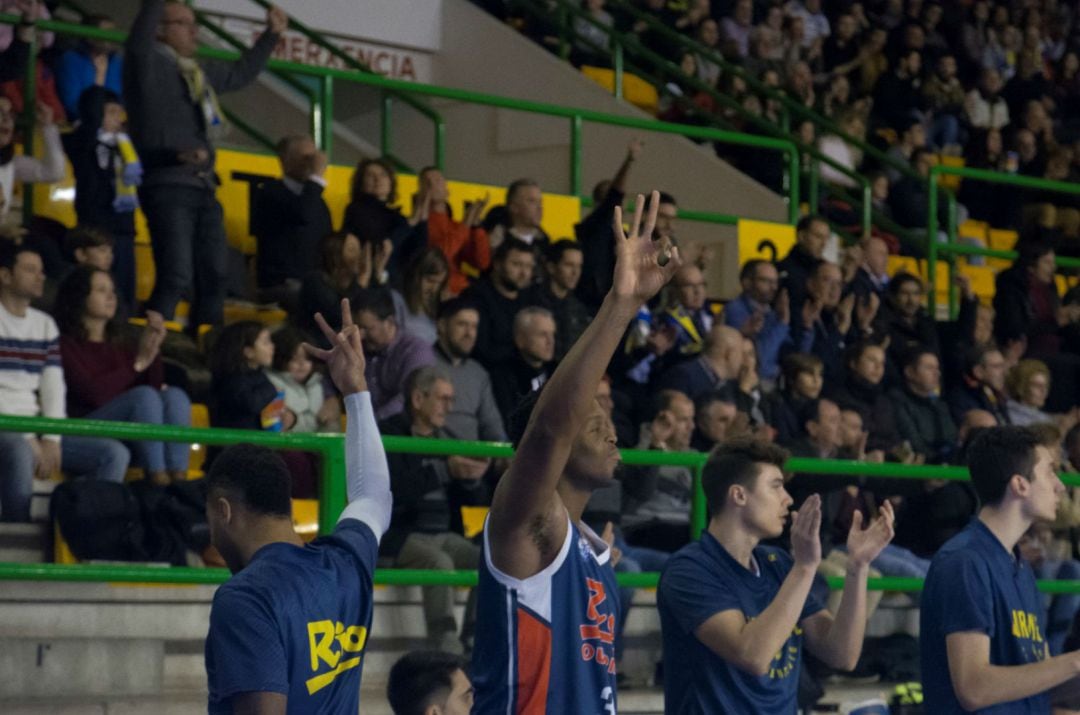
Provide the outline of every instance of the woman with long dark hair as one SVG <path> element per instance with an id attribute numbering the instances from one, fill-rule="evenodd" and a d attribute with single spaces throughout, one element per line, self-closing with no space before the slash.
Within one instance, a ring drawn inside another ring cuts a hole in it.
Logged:
<path id="1" fill-rule="evenodd" d="M 429 247 L 414 256 L 405 272 L 403 291 L 405 305 L 404 330 L 433 345 L 437 338 L 435 321 L 439 305 L 446 287 L 449 273 L 449 266 L 443 253 L 437 248 Z"/>
<path id="2" fill-rule="evenodd" d="M 166 330 L 159 318 L 150 320 L 136 343 L 123 340 L 121 326 L 116 320 L 117 297 L 113 280 L 108 272 L 91 266 L 80 266 L 59 287 L 54 314 L 61 334 L 60 344 L 67 388 L 68 416 L 162 425 L 190 426 L 191 401 L 182 389 L 164 384 L 164 368 L 159 354 Z M 186 479 L 190 445 L 135 440 L 127 446 L 155 484 Z"/>
<path id="3" fill-rule="evenodd" d="M 345 210 L 341 231 L 355 236 L 363 246 L 371 245 L 375 260 L 383 263 L 392 277 L 397 277 L 407 256 L 401 255 L 412 228 L 424 217 L 417 215 L 410 220 L 405 218 L 398 206 L 396 173 L 391 163 L 383 159 L 366 159 L 358 163 L 352 179 L 350 202 Z M 380 274 L 373 277 L 377 283 L 382 283 Z"/>
<path id="4" fill-rule="evenodd" d="M 371 244 L 362 245 L 356 236 L 350 233 L 340 232 L 325 236 L 320 244 L 321 270 L 308 274 L 303 280 L 298 300 L 297 312 L 293 317 L 294 324 L 303 331 L 310 340 L 323 341 L 322 333 L 314 322 L 314 315 L 320 312 L 331 325 L 341 324 L 340 303 L 345 297 L 353 301 L 372 283 L 372 273 L 382 270 L 384 263 L 373 265 L 373 250 Z"/>

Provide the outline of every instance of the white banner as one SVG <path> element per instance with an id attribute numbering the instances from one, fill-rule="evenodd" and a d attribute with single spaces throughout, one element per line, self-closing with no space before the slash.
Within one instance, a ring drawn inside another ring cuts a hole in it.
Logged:
<path id="1" fill-rule="evenodd" d="M 338 37 L 327 34 L 325 38 L 349 56 L 371 68 L 374 72 L 395 79 L 425 83 L 430 83 L 432 75 L 432 62 L 430 54 L 365 41 Z M 284 36 L 274 51 L 273 57 L 277 59 L 306 64 L 343 69 L 347 69 L 342 60 L 301 34 L 289 30 Z M 265 30 L 264 23 L 241 19 L 223 18 L 223 25 L 228 32 L 250 44 Z"/>
<path id="2" fill-rule="evenodd" d="M 279 6 L 302 23 L 316 30 L 337 36 L 360 39 L 380 45 L 414 49 L 430 53 L 438 51 L 441 45 L 441 0 L 276 0 Z M 265 11 L 249 0 L 196 0 L 197 8 L 209 12 L 260 21 L 265 19 Z"/>

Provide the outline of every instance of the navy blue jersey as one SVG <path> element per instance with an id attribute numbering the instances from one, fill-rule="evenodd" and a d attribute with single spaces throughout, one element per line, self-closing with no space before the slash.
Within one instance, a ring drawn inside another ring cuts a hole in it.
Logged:
<path id="1" fill-rule="evenodd" d="M 487 524 L 484 531 L 484 548 L 479 571 L 477 628 L 471 676 L 475 690 L 474 715 L 542 715 L 549 712 L 564 715 L 616 715 L 615 625 L 619 617 L 617 585 L 608 546 L 584 524 L 579 530 L 568 517 L 567 535 L 553 563 L 524 581 L 504 574 L 491 563 Z"/>
<path id="2" fill-rule="evenodd" d="M 766 675 L 756 676 L 739 669 L 721 658 L 695 636 L 696 629 L 713 616 L 727 610 L 740 610 L 749 623 L 772 603 L 793 565 L 791 556 L 780 549 L 760 545 L 752 552 L 759 573 L 754 573 L 736 561 L 712 535 L 705 531 L 700 540 L 684 547 L 671 557 L 662 573 L 657 599 L 662 628 L 665 671 L 665 712 L 671 715 L 753 715 L 761 713 L 778 714 L 795 712 L 804 633 L 798 625 L 773 660 Z M 800 621 L 821 612 L 825 604 L 810 594 L 802 610 Z"/>
<path id="3" fill-rule="evenodd" d="M 379 541 L 367 525 L 355 519 L 343 519 L 332 534 L 301 547 L 283 542 L 268 544 L 257 551 L 247 566 L 218 589 L 213 600 L 205 653 L 208 680 L 210 713 L 232 713 L 231 697 L 248 692 L 269 691 L 288 695 L 288 713 L 357 714 L 363 655 L 371 623 L 373 578 Z"/>
<path id="4" fill-rule="evenodd" d="M 1016 552 L 1011 554 L 982 521 L 975 517 L 966 528 L 943 545 L 934 557 L 922 592 L 920 622 L 921 669 L 927 713 L 947 715 L 965 713 L 954 692 L 947 656 L 946 637 L 953 633 L 971 631 L 985 633 L 990 639 L 990 663 L 997 666 L 1015 666 L 1044 660 L 1049 654 L 1042 630 L 1045 618 L 1032 569 Z M 983 709 L 978 713 L 1049 713 L 1050 705 L 1047 695 L 1040 695 Z"/>

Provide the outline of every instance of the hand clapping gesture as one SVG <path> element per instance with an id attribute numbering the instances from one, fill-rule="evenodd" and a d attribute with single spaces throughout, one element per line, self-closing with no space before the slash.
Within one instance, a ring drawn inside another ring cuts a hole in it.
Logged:
<path id="1" fill-rule="evenodd" d="M 894 535 L 894 523 L 895 519 L 892 504 L 886 500 L 881 506 L 879 516 L 875 519 L 864 529 L 862 514 L 858 511 L 854 512 L 852 523 L 847 540 L 847 547 L 850 564 L 858 566 L 868 566 L 891 541 Z"/>

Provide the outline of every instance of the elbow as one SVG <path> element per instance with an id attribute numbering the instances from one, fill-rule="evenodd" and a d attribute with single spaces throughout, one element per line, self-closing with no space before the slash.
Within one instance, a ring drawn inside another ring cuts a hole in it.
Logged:
<path id="1" fill-rule="evenodd" d="M 954 679 L 954 692 L 958 701 L 963 709 L 967 711 L 975 711 L 985 707 L 993 703 L 986 696 L 985 688 L 981 687 L 971 679 Z"/>

